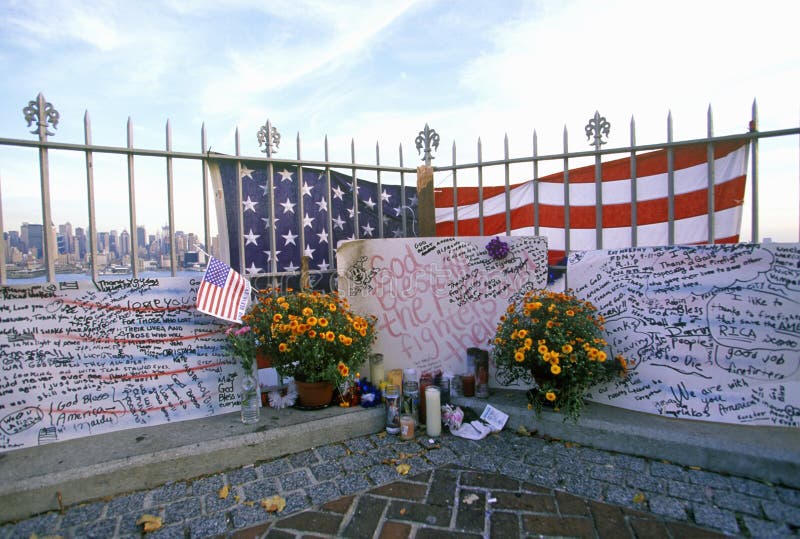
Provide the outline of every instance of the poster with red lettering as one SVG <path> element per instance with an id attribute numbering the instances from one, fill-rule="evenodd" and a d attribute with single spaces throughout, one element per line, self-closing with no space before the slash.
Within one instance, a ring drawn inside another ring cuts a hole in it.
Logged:
<path id="1" fill-rule="evenodd" d="M 357 312 L 377 316 L 377 340 L 372 351 L 384 354 L 385 370 L 414 367 L 418 373 L 440 371 L 444 373 L 463 374 L 467 371 L 467 349 L 474 346 L 488 350 L 497 325 L 509 302 L 529 290 L 545 288 L 547 281 L 547 242 L 545 237 L 517 236 L 500 238 L 474 237 L 446 237 L 357 240 L 340 244 L 337 251 L 338 285 L 340 294 L 348 299 Z M 502 243 L 499 250 L 486 245 L 493 240 Z M 490 383 L 494 385 L 494 377 L 490 375 Z"/>

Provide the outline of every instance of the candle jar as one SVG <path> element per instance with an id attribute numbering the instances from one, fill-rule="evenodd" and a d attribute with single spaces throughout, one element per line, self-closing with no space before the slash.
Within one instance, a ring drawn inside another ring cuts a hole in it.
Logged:
<path id="1" fill-rule="evenodd" d="M 400 438 L 403 440 L 413 440 L 415 437 L 415 422 L 414 417 L 408 414 L 405 414 L 400 417 Z"/>
<path id="2" fill-rule="evenodd" d="M 384 378 L 384 361 L 383 354 L 379 353 L 374 353 L 369 356 L 370 374 L 370 381 L 374 387 L 379 387 Z"/>
<path id="3" fill-rule="evenodd" d="M 474 374 L 466 374 L 462 376 L 462 393 L 464 397 L 471 397 L 475 395 L 475 378 Z"/>
<path id="4" fill-rule="evenodd" d="M 398 386 L 394 385 L 388 385 L 384 395 L 385 400 L 386 420 L 386 432 L 390 434 L 396 434 L 400 433 L 400 395 Z"/>
<path id="5" fill-rule="evenodd" d="M 418 421 L 421 425 L 426 423 L 426 404 L 425 393 L 427 388 L 433 385 L 434 382 L 431 374 L 426 373 L 421 376 L 419 384 L 419 396 Z"/>
<path id="6" fill-rule="evenodd" d="M 488 351 L 478 348 L 473 347 L 468 349 L 468 355 L 473 356 L 475 379 L 475 396 L 479 398 L 488 398 L 489 394 L 489 364 Z"/>
<path id="7" fill-rule="evenodd" d="M 435 386 L 428 386 L 425 391 L 426 411 L 426 432 L 429 437 L 439 437 L 441 434 L 441 408 L 440 389 Z"/>

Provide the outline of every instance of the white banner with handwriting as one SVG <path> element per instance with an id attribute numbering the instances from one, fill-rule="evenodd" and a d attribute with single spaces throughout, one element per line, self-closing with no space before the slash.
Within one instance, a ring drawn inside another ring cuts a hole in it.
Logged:
<path id="1" fill-rule="evenodd" d="M 99 281 L 97 288 L 91 281 L 49 283 L 33 285 L 0 287 L 0 448 L 0 452 L 111 431 L 203 417 L 238 410 L 238 362 L 223 351 L 225 325 L 195 310 L 195 299 L 200 279 L 171 277 Z"/>
<path id="2" fill-rule="evenodd" d="M 608 340 L 614 351 L 637 362 L 627 381 L 607 384 L 591 391 L 590 400 L 671 417 L 732 423 L 800 427 L 800 244 L 772 244 L 653 247 L 574 253 L 568 260 L 569 283 L 578 296 L 594 303 L 605 317 Z"/>
<path id="3" fill-rule="evenodd" d="M 494 260 L 485 248 L 491 237 L 445 237 L 360 240 L 341 243 L 337 251 L 338 283 L 339 293 L 348 298 L 357 313 L 377 315 L 377 340 L 373 351 L 384 354 L 385 369 L 415 367 L 418 372 L 442 371 L 460 374 L 466 371 L 466 349 L 472 347 L 489 348 L 488 343 L 494 336 L 500 317 L 505 311 L 512 296 L 521 296 L 527 290 L 544 288 L 547 280 L 547 245 L 544 237 L 502 236 L 502 240 L 508 244 L 510 252 L 504 259 Z"/>

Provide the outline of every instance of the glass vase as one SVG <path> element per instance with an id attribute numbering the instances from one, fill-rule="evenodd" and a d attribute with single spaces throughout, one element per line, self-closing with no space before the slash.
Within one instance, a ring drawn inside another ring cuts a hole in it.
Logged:
<path id="1" fill-rule="evenodd" d="M 253 366 L 249 370 L 245 369 L 240 385 L 241 407 L 241 421 L 245 424 L 251 424 L 259 422 L 261 401 L 257 376 L 254 371 Z"/>

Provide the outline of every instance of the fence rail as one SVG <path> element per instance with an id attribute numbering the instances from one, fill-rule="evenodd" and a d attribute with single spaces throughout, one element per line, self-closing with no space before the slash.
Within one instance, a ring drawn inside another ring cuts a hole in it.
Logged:
<path id="1" fill-rule="evenodd" d="M 57 126 L 58 114 L 41 94 L 24 111 L 30 124 L 36 122 L 38 140 L 0 138 L 0 147 L 32 148 L 38 150 L 42 205 L 42 223 L 52 225 L 48 152 L 53 150 L 79 152 L 85 156 L 88 218 L 88 258 L 91 262 L 91 279 L 98 279 L 98 256 L 94 177 L 94 157 L 99 154 L 121 155 L 126 158 L 129 203 L 128 212 L 130 231 L 130 271 L 135 279 L 140 271 L 138 260 L 135 159 L 143 157 L 162 158 L 166 167 L 170 265 L 172 276 L 177 272 L 173 186 L 174 178 L 173 163 L 177 160 L 202 162 L 201 185 L 203 196 L 203 233 L 206 250 L 212 243 L 209 162 L 233 162 L 240 169 L 243 162 L 264 164 L 273 179 L 272 167 L 276 163 L 295 167 L 302 174 L 303 168 L 320 168 L 328 173 L 326 200 L 331 201 L 330 170 L 349 170 L 356 185 L 359 172 L 374 173 L 380 190 L 383 174 L 399 174 L 401 186 L 405 186 L 405 175 L 416 174 L 419 200 L 419 235 L 435 235 L 437 227 L 435 175 L 452 177 L 453 235 L 493 235 L 499 232 L 486 226 L 489 216 L 484 213 L 486 201 L 485 191 L 499 186 L 503 191 L 504 225 L 499 233 L 514 234 L 512 193 L 520 184 L 512 179 L 511 166 L 529 165 L 532 190 L 530 197 L 532 219 L 525 231 L 538 235 L 542 232 L 540 191 L 546 177 L 540 176 L 539 165 L 548 162 L 563 162 L 563 250 L 565 254 L 572 250 L 571 237 L 576 228 L 571 219 L 570 161 L 594 158 L 594 248 L 604 248 L 604 157 L 630 156 L 631 201 L 630 244 L 635 247 L 640 241 L 638 235 L 641 201 L 637 192 L 637 162 L 645 152 L 665 151 L 667 156 L 667 201 L 668 245 L 675 242 L 676 202 L 674 153 L 683 148 L 702 144 L 708 146 L 708 194 L 714 194 L 714 147 L 733 141 L 742 141 L 749 146 L 749 192 L 751 242 L 759 242 L 760 216 L 759 141 L 768 138 L 784 138 L 800 135 L 800 127 L 761 132 L 757 130 L 757 108 L 754 101 L 749 132 L 715 137 L 710 106 L 708 114 L 708 137 L 678 141 L 672 140 L 672 118 L 668 117 L 666 143 L 637 144 L 635 121 L 630 123 L 630 146 L 603 148 L 609 125 L 598 113 L 586 128 L 587 138 L 594 136 L 593 150 L 569 151 L 567 129 L 563 130 L 563 152 L 538 155 L 538 134 L 533 132 L 530 156 L 510 157 L 506 136 L 503 158 L 483 161 L 481 139 L 477 145 L 477 162 L 457 163 L 455 142 L 452 148 L 452 163 L 431 166 L 432 153 L 438 149 L 439 136 L 426 125 L 416 140 L 417 150 L 423 154 L 424 166 L 416 168 L 403 166 L 403 147 L 399 146 L 399 166 L 381 164 L 381 150 L 375 146 L 375 163 L 355 162 L 355 143 L 351 142 L 351 162 L 329 162 L 327 137 L 325 141 L 325 160 L 301 159 L 301 139 L 296 137 L 296 158 L 275 157 L 273 147 L 279 143 L 277 131 L 267 122 L 258 138 L 265 144 L 265 156 L 242 156 L 238 127 L 235 136 L 235 156 L 208 151 L 205 125 L 201 131 L 199 153 L 172 151 L 171 123 L 166 124 L 164 150 L 134 147 L 132 123 L 129 118 L 127 144 L 124 148 L 92 144 L 91 123 L 87 112 L 84 119 L 84 144 L 51 141 L 49 129 Z M 466 232 L 459 206 L 465 172 L 477 179 L 477 226 Z M 47 281 L 57 281 L 55 263 L 58 253 L 56 237 L 43 225 L 43 255 Z M 276 265 L 276 236 L 272 226 L 271 249 L 271 267 L 259 271 L 259 276 L 293 275 L 298 272 L 282 272 Z M 708 221 L 707 243 L 715 242 L 715 196 L 706 196 Z M 7 284 L 7 246 L 5 241 L 0 243 L 0 284 Z M 484 181 L 484 171 L 493 167 L 503 167 L 502 182 Z M 265 217 L 273 220 L 276 209 L 272 181 L 268 190 L 271 203 Z M 3 233 L 2 187 L 0 183 L 0 235 Z M 303 216 L 303 194 L 299 198 L 298 224 Z M 356 210 L 354 238 L 360 237 Z M 385 237 L 382 219 L 377 237 Z M 239 185 L 238 200 L 226 202 L 240 204 L 242 193 Z M 243 230 L 241 218 L 243 211 L 239 211 L 239 231 Z M 239 249 L 244 253 L 244 240 L 239 239 Z M 327 230 L 332 233 L 332 224 L 328 218 Z M 305 227 L 300 226 L 301 245 Z M 553 266 L 562 270 L 566 267 L 561 263 Z M 377 214 L 384 217 L 381 204 Z M 240 270 L 246 264 L 242 256 Z M 224 217 L 217 214 L 218 223 Z"/>

